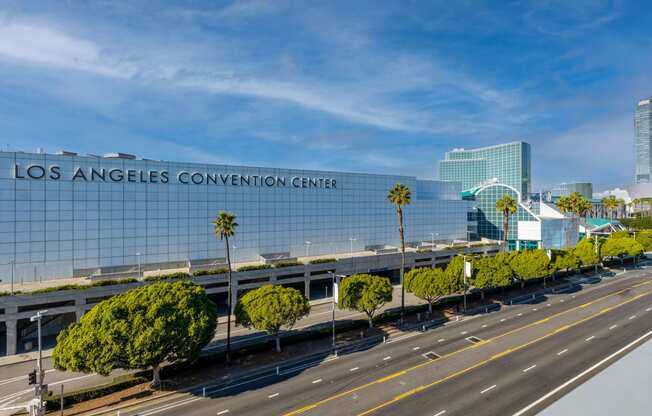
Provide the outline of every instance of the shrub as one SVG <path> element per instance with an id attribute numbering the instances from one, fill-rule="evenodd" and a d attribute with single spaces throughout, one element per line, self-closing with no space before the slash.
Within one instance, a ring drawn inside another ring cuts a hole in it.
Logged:
<path id="1" fill-rule="evenodd" d="M 292 267 L 302 265 L 304 264 L 297 261 L 281 261 L 276 263 L 275 264 L 274 262 L 273 267 L 278 269 L 279 268 Z"/>
<path id="2" fill-rule="evenodd" d="M 200 270 L 196 271 L 192 273 L 192 276 L 196 277 L 208 275 L 215 275 L 228 273 L 228 268 L 218 268 L 220 269 Z"/>
<path id="3" fill-rule="evenodd" d="M 267 264 L 262 264 L 258 265 L 254 265 L 242 266 L 237 269 L 237 272 L 251 271 L 256 270 L 260 270 L 271 269 L 272 267 L 271 265 Z"/>
<path id="4" fill-rule="evenodd" d="M 309 261 L 309 264 L 317 264 L 328 263 L 337 262 L 337 259 L 335 258 L 320 258 L 318 259 L 314 259 Z"/>
<path id="5" fill-rule="evenodd" d="M 68 393 L 64 393 L 64 407 L 90 400 L 106 396 L 113 393 L 144 383 L 147 379 L 130 375 L 123 375 L 115 378 L 108 384 L 88 388 L 75 391 Z M 60 407 L 60 395 L 52 395 L 51 390 L 49 396 L 45 399 L 47 411 L 58 410 Z"/>
<path id="6" fill-rule="evenodd" d="M 111 286 L 116 285 L 132 283 L 138 282 L 136 278 L 126 278 L 125 279 L 113 280 L 100 280 L 87 285 L 83 284 L 71 284 L 49 287 L 35 290 L 30 292 L 26 292 L 25 294 L 32 295 L 56 292 L 60 291 L 71 290 L 86 290 L 95 287 Z"/>
<path id="7" fill-rule="evenodd" d="M 149 276 L 144 279 L 146 281 L 157 281 L 173 279 L 186 279 L 191 277 L 189 273 L 183 272 L 176 272 L 174 273 L 164 274 L 152 276 Z"/>

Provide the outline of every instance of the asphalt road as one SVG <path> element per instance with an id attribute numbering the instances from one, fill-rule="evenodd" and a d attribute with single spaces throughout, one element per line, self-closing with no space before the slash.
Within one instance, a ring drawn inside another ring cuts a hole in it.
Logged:
<path id="1" fill-rule="evenodd" d="M 178 415 L 334 415 L 480 415 L 533 414 L 584 381 L 603 366 L 581 375 L 588 369 L 615 353 L 604 365 L 618 358 L 652 334 L 652 274 L 639 270 L 572 294 L 551 295 L 537 304 L 519 305 L 421 333 L 409 333 L 401 339 L 366 350 L 331 358 L 321 363 L 296 363 L 296 369 L 286 368 L 279 375 L 270 374 L 207 387 L 205 398 L 200 390 L 192 394 L 180 394 L 120 411 L 125 416 Z M 430 352 L 437 355 L 423 356 Z"/>

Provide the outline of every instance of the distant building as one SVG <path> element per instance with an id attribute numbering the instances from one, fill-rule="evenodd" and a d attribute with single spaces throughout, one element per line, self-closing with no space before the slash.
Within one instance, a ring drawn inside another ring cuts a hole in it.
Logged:
<path id="1" fill-rule="evenodd" d="M 463 198 L 475 202 L 475 211 L 473 220 L 477 221 L 477 232 L 480 237 L 496 240 L 503 240 L 502 214 L 496 210 L 496 201 L 506 195 L 511 196 L 517 203 L 517 212 L 509 217 L 508 225 L 507 246 L 508 250 L 546 248 L 556 249 L 574 246 L 579 239 L 579 219 L 574 217 L 568 217 L 559 212 L 553 204 L 530 200 L 523 200 L 517 190 L 507 185 L 498 183 L 488 183 L 462 192 Z"/>
<path id="2" fill-rule="evenodd" d="M 652 131 L 651 127 L 652 115 L 652 109 L 651 98 L 639 101 L 635 113 L 635 136 L 636 166 L 635 183 L 639 184 L 644 183 L 652 183 Z"/>
<path id="3" fill-rule="evenodd" d="M 563 183 L 553 186 L 549 191 L 552 198 L 557 198 L 563 196 L 567 196 L 575 192 L 578 192 L 587 199 L 591 200 L 593 197 L 593 188 L 592 183 L 588 182 L 575 182 L 571 183 Z"/>
<path id="4" fill-rule="evenodd" d="M 521 195 L 528 196 L 531 190 L 531 150 L 529 144 L 521 141 L 502 144 L 474 149 L 454 149 L 446 153 L 444 160 L 439 161 L 438 166 L 439 179 L 447 181 L 461 181 L 463 189 L 469 189 L 491 181 L 505 184 L 517 190 Z"/>

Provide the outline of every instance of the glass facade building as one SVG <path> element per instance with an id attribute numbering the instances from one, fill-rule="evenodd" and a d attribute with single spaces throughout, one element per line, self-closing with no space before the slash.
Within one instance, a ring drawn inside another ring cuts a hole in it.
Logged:
<path id="1" fill-rule="evenodd" d="M 635 141 L 636 163 L 635 183 L 651 183 L 652 167 L 652 131 L 651 127 L 652 115 L 652 109 L 651 98 L 639 101 L 635 113 Z"/>
<path id="2" fill-rule="evenodd" d="M 575 182 L 573 183 L 562 183 L 554 186 L 550 189 L 549 193 L 552 198 L 557 198 L 563 196 L 567 196 L 575 192 L 578 192 L 588 200 L 592 200 L 593 196 L 593 190 L 592 183 L 588 182 Z"/>
<path id="3" fill-rule="evenodd" d="M 211 222 L 221 209 L 235 213 L 239 225 L 233 242 L 236 262 L 259 260 L 264 255 L 281 253 L 290 257 L 359 251 L 371 246 L 399 245 L 395 209 L 387 200 L 387 191 L 398 181 L 412 189 L 412 203 L 405 208 L 406 242 L 430 241 L 432 233 L 437 233 L 439 240 L 466 239 L 469 213 L 472 203 L 461 198 L 461 184 L 418 179 L 410 176 L 382 175 L 139 160 L 121 153 L 103 157 L 79 156 L 75 154 L 51 154 L 0 152 L 0 272 L 5 278 L 14 268 L 17 278 L 25 280 L 89 275 L 98 269 L 118 269 L 139 264 L 159 265 L 163 269 L 195 261 L 218 261 L 224 258 L 224 244 L 214 234 Z"/>
<path id="4" fill-rule="evenodd" d="M 516 189 L 523 195 L 528 196 L 531 190 L 531 152 L 529 144 L 521 141 L 474 149 L 454 149 L 445 154 L 445 159 L 438 162 L 438 174 L 440 180 L 453 181 L 461 181 L 464 189 L 469 189 L 489 181 L 494 181 L 508 185 Z"/>

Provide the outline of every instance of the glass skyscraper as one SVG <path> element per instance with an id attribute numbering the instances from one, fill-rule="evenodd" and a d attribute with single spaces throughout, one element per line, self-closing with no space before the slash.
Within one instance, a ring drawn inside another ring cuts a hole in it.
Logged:
<path id="1" fill-rule="evenodd" d="M 636 138 L 635 142 L 636 154 L 636 170 L 635 183 L 650 183 L 652 171 L 652 130 L 650 125 L 652 118 L 652 106 L 650 101 L 652 97 L 638 102 L 635 114 L 635 130 Z"/>
<path id="2" fill-rule="evenodd" d="M 454 149 L 445 154 L 445 159 L 438 162 L 439 179 L 449 181 L 461 181 L 464 189 L 469 189 L 495 179 L 497 182 L 511 186 L 525 197 L 529 195 L 531 187 L 531 149 L 528 143 L 518 141 L 509 143 L 475 149 Z"/>

